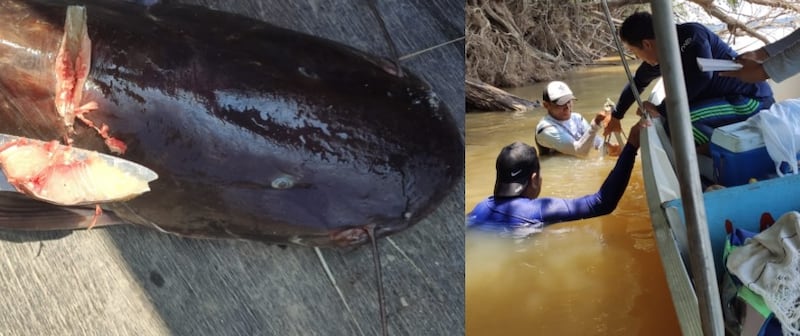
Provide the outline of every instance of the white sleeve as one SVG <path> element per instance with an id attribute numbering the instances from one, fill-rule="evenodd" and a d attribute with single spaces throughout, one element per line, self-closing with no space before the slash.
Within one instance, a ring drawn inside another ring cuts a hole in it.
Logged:
<path id="1" fill-rule="evenodd" d="M 589 125 L 584 121 L 587 126 L 587 131 L 579 140 L 575 142 L 574 146 L 576 155 L 583 157 L 588 155 L 592 148 L 596 148 L 595 144 L 597 137 L 597 133 L 601 126 L 594 124 Z"/>
<path id="2" fill-rule="evenodd" d="M 594 124 L 589 126 L 587 132 L 577 141 L 570 135 L 553 125 L 548 123 L 545 125 L 540 124 L 537 128 L 536 141 L 541 145 L 545 147 L 551 148 L 562 153 L 581 157 L 585 157 L 594 146 L 595 138 L 600 126 Z"/>
<path id="3" fill-rule="evenodd" d="M 800 42 L 797 42 L 781 52 L 768 58 L 763 64 L 765 72 L 776 82 L 780 82 L 799 72 L 800 72 Z"/>
<path id="4" fill-rule="evenodd" d="M 800 29 L 798 29 L 786 36 L 770 44 L 765 45 L 764 49 L 769 56 L 774 56 L 780 53 L 788 48 L 793 45 L 797 44 L 800 39 Z"/>

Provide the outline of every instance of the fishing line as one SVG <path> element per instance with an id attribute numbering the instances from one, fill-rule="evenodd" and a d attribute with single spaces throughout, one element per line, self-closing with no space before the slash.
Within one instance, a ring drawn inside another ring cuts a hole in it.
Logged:
<path id="1" fill-rule="evenodd" d="M 628 79 L 630 88 L 639 107 L 642 112 L 644 118 L 650 121 L 650 116 L 648 112 L 644 110 L 642 101 L 632 75 L 624 54 L 622 45 L 619 39 L 614 25 L 612 21 L 611 14 L 606 0 L 602 0 L 605 17 L 607 22 L 619 54 Z"/>
<path id="2" fill-rule="evenodd" d="M 420 50 L 416 52 L 399 57 L 400 62 L 422 54 L 436 49 L 450 44 L 464 40 L 466 40 L 465 39 L 464 35 L 460 37 L 456 38 L 449 41 L 438 44 L 431 47 Z"/>

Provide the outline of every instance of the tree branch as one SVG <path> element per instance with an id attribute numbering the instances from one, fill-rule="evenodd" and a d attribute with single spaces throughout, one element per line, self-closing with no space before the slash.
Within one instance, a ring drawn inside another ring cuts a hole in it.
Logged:
<path id="1" fill-rule="evenodd" d="M 775 8 L 778 8 L 790 10 L 800 13 L 800 5 L 796 3 L 787 1 L 771 0 L 747 0 L 749 3 L 767 6 Z"/>
<path id="2" fill-rule="evenodd" d="M 728 30 L 733 34 L 735 29 L 740 29 L 765 43 L 770 43 L 769 39 L 765 36 L 757 31 L 749 27 L 744 23 L 729 16 L 713 4 L 713 0 L 688 0 L 695 3 L 704 9 L 709 14 L 717 18 L 728 26 Z"/>
<path id="3" fill-rule="evenodd" d="M 633 5 L 644 4 L 648 4 L 651 2 L 648 0 L 615 0 L 613 1 L 608 1 L 607 3 L 610 9 L 619 8 L 624 6 Z M 598 1 L 598 5 L 600 5 L 600 1 Z"/>

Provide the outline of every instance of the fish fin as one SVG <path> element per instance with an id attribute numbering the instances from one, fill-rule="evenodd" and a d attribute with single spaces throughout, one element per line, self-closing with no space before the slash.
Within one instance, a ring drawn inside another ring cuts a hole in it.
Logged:
<path id="1" fill-rule="evenodd" d="M 56 230 L 85 229 L 89 227 L 95 218 L 95 207 L 90 208 L 76 207 L 63 207 L 36 200 L 15 192 L 0 192 L 0 228 L 33 231 Z M 96 219 L 95 227 L 106 226 L 125 223 L 110 211 L 104 211 Z"/>

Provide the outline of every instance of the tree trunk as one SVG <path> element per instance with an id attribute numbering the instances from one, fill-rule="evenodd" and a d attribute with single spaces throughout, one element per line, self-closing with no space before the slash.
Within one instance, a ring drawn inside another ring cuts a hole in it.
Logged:
<path id="1" fill-rule="evenodd" d="M 541 106 L 538 101 L 534 102 L 511 94 L 488 84 L 478 81 L 466 80 L 466 102 L 468 110 L 491 111 L 519 111 L 523 112 Z"/>

